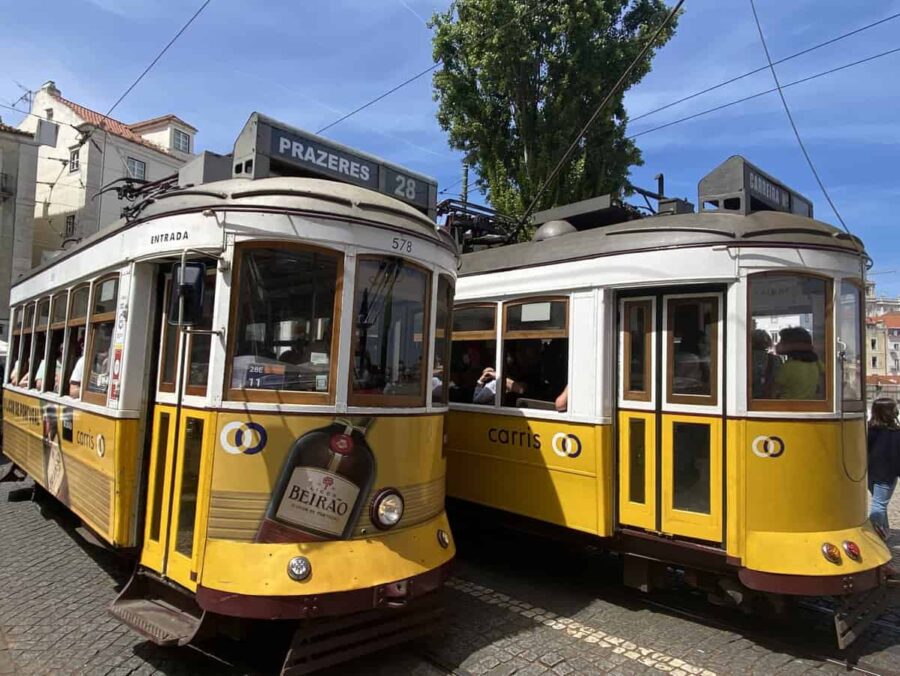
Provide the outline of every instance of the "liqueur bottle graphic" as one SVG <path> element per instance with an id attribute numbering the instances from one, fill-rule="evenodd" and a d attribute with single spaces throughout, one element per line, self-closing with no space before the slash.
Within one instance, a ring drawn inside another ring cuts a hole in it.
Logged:
<path id="1" fill-rule="evenodd" d="M 348 539 L 358 519 L 375 478 L 375 458 L 365 439 L 366 433 L 372 422 L 372 418 L 336 418 L 330 426 L 308 432 L 295 441 L 288 455 L 256 536 L 256 542 L 297 542 Z"/>
<path id="2" fill-rule="evenodd" d="M 47 489 L 53 496 L 66 504 L 69 502 L 68 479 L 66 474 L 64 460 L 60 445 L 60 440 L 58 432 L 58 419 L 56 405 L 49 404 L 44 407 L 43 416 L 43 436 L 44 466 Z"/>

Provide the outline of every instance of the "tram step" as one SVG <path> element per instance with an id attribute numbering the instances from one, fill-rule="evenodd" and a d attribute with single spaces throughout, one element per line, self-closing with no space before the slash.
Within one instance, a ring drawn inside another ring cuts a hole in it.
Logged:
<path id="1" fill-rule="evenodd" d="M 443 605 L 439 591 L 413 600 L 400 608 L 384 608 L 346 616 L 308 620 L 304 621 L 295 633 L 282 670 L 282 676 L 300 676 L 403 643 L 439 631 L 443 616 Z"/>
<path id="2" fill-rule="evenodd" d="M 142 636 L 158 645 L 186 645 L 196 636 L 206 614 L 196 603 L 192 595 L 146 570 L 138 568 L 129 582 L 111 606 L 108 612 Z"/>
<path id="3" fill-rule="evenodd" d="M 889 579 L 886 585 L 860 594 L 843 598 L 835 612 L 834 619 L 836 635 L 838 646 L 841 650 L 848 648 L 864 631 L 870 624 L 896 602 L 900 600 L 900 584 L 893 580 Z"/>

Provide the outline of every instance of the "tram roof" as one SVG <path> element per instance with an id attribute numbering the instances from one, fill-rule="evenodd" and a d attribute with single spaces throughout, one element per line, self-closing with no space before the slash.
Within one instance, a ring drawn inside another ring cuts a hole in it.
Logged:
<path id="1" fill-rule="evenodd" d="M 368 189 L 337 181 L 300 177 L 273 177 L 253 180 L 242 178 L 212 182 L 190 187 L 177 188 L 150 198 L 138 217 L 131 220 L 121 219 L 102 229 L 56 257 L 32 269 L 14 282 L 14 286 L 121 232 L 167 216 L 201 212 L 209 210 L 279 213 L 342 218 L 362 224 L 387 226 L 436 243 L 456 252 L 456 245 L 451 236 L 418 210 L 402 202 Z M 173 241 L 172 251 L 180 251 L 182 246 Z"/>
<path id="2" fill-rule="evenodd" d="M 574 232 L 543 240 L 481 250 L 463 255 L 459 276 L 464 276 L 524 268 L 627 253 L 665 249 L 710 246 L 761 246 L 813 248 L 825 248 L 865 254 L 863 243 L 860 239 L 824 222 L 784 212 L 760 211 L 745 215 L 720 211 L 704 211 L 697 213 L 657 216 Z"/>

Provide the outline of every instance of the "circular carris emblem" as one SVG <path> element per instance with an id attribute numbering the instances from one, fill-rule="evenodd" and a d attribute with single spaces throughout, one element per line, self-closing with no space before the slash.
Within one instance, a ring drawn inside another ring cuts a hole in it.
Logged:
<path id="1" fill-rule="evenodd" d="M 102 458 L 105 456 L 106 452 L 105 443 L 105 439 L 102 434 L 98 434 L 96 438 L 96 450 L 99 457 Z"/>
<path id="2" fill-rule="evenodd" d="M 768 436 L 760 435 L 753 440 L 751 444 L 751 448 L 754 454 L 761 458 L 776 458 L 782 455 L 785 450 L 785 443 L 779 436 Z"/>
<path id="3" fill-rule="evenodd" d="M 227 453 L 236 455 L 241 454 L 256 454 L 263 450 L 267 442 L 267 434 L 265 430 L 259 423 L 234 421 L 223 426 L 220 435 L 220 442 L 223 448 Z"/>
<path id="4" fill-rule="evenodd" d="M 552 450 L 560 457 L 576 458 L 581 454 L 582 448 L 582 444 L 576 435 L 559 432 L 553 436 L 551 443 Z"/>

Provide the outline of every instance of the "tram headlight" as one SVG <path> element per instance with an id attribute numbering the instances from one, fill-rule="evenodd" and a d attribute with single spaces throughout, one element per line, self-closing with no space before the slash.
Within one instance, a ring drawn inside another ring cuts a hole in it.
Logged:
<path id="1" fill-rule="evenodd" d="M 822 546 L 822 553 L 825 558 L 832 563 L 836 564 L 840 564 L 842 560 L 840 549 L 834 544 L 825 542 Z"/>
<path id="2" fill-rule="evenodd" d="M 388 529 L 396 525 L 402 517 L 404 509 L 404 500 L 398 491 L 389 488 L 378 493 L 372 503 L 371 512 L 371 519 L 378 528 L 383 530 Z"/>
<path id="3" fill-rule="evenodd" d="M 861 551 L 858 545 L 854 541 L 845 540 L 842 544 L 844 550 L 850 558 L 857 562 L 861 561 Z"/>
<path id="4" fill-rule="evenodd" d="M 310 577 L 312 571 L 310 561 L 305 557 L 300 556 L 290 559 L 287 569 L 289 577 L 296 581 L 303 581 Z"/>

